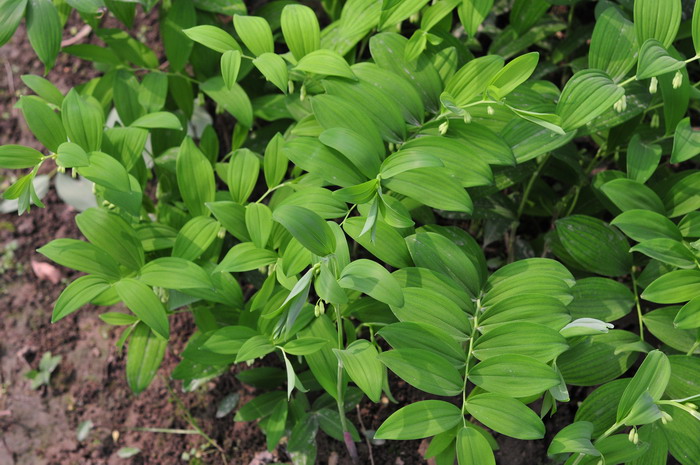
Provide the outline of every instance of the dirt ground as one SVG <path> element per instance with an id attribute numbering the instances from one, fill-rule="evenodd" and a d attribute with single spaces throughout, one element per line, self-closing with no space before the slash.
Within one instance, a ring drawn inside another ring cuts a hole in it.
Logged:
<path id="1" fill-rule="evenodd" d="M 48 268 L 48 276 L 33 269 L 46 260 L 35 250 L 55 237 L 81 238 L 74 222 L 76 211 L 60 202 L 52 188 L 45 199 L 46 207 L 17 218 L 16 214 L 0 215 L 0 334 L 0 464 L 4 465 L 193 464 L 227 464 L 258 465 L 289 461 L 284 446 L 270 453 L 265 450 L 264 435 L 253 425 L 233 422 L 233 413 L 218 420 L 215 415 L 219 402 L 229 394 L 238 393 L 241 405 L 256 393 L 242 384 L 235 378 L 235 368 L 192 393 L 183 393 L 181 385 L 168 379 L 167 375 L 179 361 L 178 355 L 195 326 L 187 314 L 177 315 L 173 321 L 173 339 L 158 377 L 147 391 L 136 397 L 130 392 L 124 376 L 125 359 L 115 346 L 120 330 L 102 323 L 95 308 L 85 308 L 55 324 L 49 323 L 52 307 L 63 286 L 76 274 L 62 267 Z M 0 144 L 12 143 L 38 147 L 17 110 L 13 109 L 17 96 L 28 92 L 19 78 L 24 73 L 42 74 L 43 67 L 31 50 L 22 25 L 9 45 L 0 48 Z M 576 405 L 572 402 L 547 423 L 548 436 L 544 441 L 521 441 L 500 437 L 501 450 L 497 456 L 500 465 L 543 465 L 547 463 L 546 446 L 557 431 L 571 421 Z M 389 442 L 372 447 L 372 457 L 376 465 L 414 465 L 426 463 L 421 457 L 427 445 L 426 441 Z M 47 77 L 63 91 L 96 75 L 89 64 L 62 54 L 55 68 Z M 33 391 L 25 374 L 36 367 L 45 352 L 63 357 L 49 384 Z M 348 465 L 343 445 L 319 433 L 319 464 Z M 375 430 L 398 406 L 366 403 L 358 411 L 366 428 Z M 152 15 L 139 21 L 132 32 L 148 37 L 150 45 L 158 40 Z M 397 380 L 394 394 L 400 403 L 421 399 L 420 393 Z M 223 455 L 201 435 L 165 433 L 139 430 L 144 428 L 178 430 L 200 429 L 222 450 Z M 84 438 L 78 439 L 78 426 L 88 420 L 94 425 Z M 120 458 L 121 448 L 138 448 L 141 452 L 130 458 Z M 368 447 L 363 442 L 357 446 L 364 463 L 370 463 Z M 201 456 L 182 456 L 202 446 Z"/>

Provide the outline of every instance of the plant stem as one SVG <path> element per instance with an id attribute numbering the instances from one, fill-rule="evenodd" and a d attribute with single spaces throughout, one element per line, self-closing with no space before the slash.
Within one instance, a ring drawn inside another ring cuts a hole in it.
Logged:
<path id="1" fill-rule="evenodd" d="M 609 436 L 622 426 L 622 423 L 618 423 L 616 422 L 597 439 L 593 443 L 596 444 L 603 439 L 607 438 Z M 585 455 L 584 453 L 580 453 L 576 460 L 571 464 L 573 465 L 578 465 Z"/>
<path id="2" fill-rule="evenodd" d="M 467 420 L 464 414 L 466 409 L 467 397 L 468 372 L 469 373 L 471 359 L 473 355 L 474 340 L 477 333 L 479 313 L 481 309 L 480 299 L 477 299 L 472 331 L 469 340 L 469 344 L 467 354 L 463 384 L 462 395 L 462 402 L 463 423 L 466 428 L 467 424 Z"/>
<path id="3" fill-rule="evenodd" d="M 359 459 L 357 449 L 347 426 L 347 421 L 344 408 L 343 387 L 343 366 L 341 360 L 338 359 L 337 381 L 336 384 L 337 388 L 336 397 L 338 411 L 342 428 L 344 441 L 350 457 L 354 464 L 359 464 Z M 342 318 L 339 306 L 335 304 L 333 305 L 336 314 L 337 336 L 338 350 L 343 350 L 343 335 Z"/>
<path id="4" fill-rule="evenodd" d="M 644 331 L 643 316 L 641 308 L 636 277 L 635 274 L 635 268 L 633 265 L 631 272 L 632 282 L 636 308 L 638 319 L 639 328 L 640 334 L 640 340 L 644 343 Z"/>

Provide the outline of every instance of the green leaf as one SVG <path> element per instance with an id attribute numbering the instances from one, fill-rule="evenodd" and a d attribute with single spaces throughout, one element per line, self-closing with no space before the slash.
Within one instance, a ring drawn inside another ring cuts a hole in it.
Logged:
<path id="1" fill-rule="evenodd" d="M 511 354 L 525 355 L 543 362 L 549 362 L 568 349 L 568 345 L 564 337 L 557 331 L 541 324 L 526 322 L 516 322 L 518 323 L 505 324 L 497 327 L 480 337 L 473 346 L 473 355 L 480 360 L 487 360 L 496 356 Z"/>
<path id="2" fill-rule="evenodd" d="M 82 97 L 73 88 L 66 96 L 63 101 L 61 113 L 62 121 L 68 137 L 70 141 L 75 143 L 80 146 L 87 152 L 99 150 L 102 142 L 104 121 L 104 114 L 100 105 L 97 100 L 92 97 Z"/>
<path id="3" fill-rule="evenodd" d="M 199 258 L 215 240 L 220 230 L 220 225 L 214 220 L 205 216 L 198 216 L 193 218 L 183 225 L 177 233 L 173 246 L 172 255 L 187 260 L 195 260 Z"/>
<path id="4" fill-rule="evenodd" d="M 319 215 L 322 219 L 329 219 L 343 217 L 348 213 L 347 205 L 336 197 L 333 192 L 327 189 L 312 187 L 305 187 L 290 195 L 280 202 L 279 205 L 294 205 L 303 207 L 313 211 Z"/>
<path id="5" fill-rule="evenodd" d="M 226 88 L 230 90 L 237 81 L 241 65 L 241 52 L 237 50 L 228 50 L 222 54 L 221 61 L 221 72 Z"/>
<path id="6" fill-rule="evenodd" d="M 457 437 L 457 459 L 459 465 L 496 465 L 495 459 L 489 443 L 483 435 L 475 429 L 470 427 L 465 427 L 459 430 Z"/>
<path id="7" fill-rule="evenodd" d="M 379 26 L 379 30 L 387 29 L 405 20 L 414 14 L 419 12 L 423 6 L 427 3 L 427 0 L 402 0 L 404 1 L 388 2 L 382 5 L 382 11 Z"/>
<path id="8" fill-rule="evenodd" d="M 47 104 L 38 97 L 30 96 L 25 96 L 20 99 L 20 104 L 27 124 L 34 135 L 46 148 L 53 152 L 57 152 L 59 145 L 67 141 L 67 137 L 60 118 Z"/>
<path id="9" fill-rule="evenodd" d="M 626 18 L 617 7 L 609 6 L 597 18 L 590 42 L 590 49 L 588 58 L 590 67 L 604 71 L 616 82 L 624 78 L 637 61 L 638 47 L 633 23 Z"/>
<path id="10" fill-rule="evenodd" d="M 514 90 L 531 76 L 537 66 L 539 59 L 539 52 L 531 52 L 513 59 L 494 76 L 488 86 L 488 91 L 496 100 L 500 100 Z"/>
<path id="11" fill-rule="evenodd" d="M 506 323 L 514 321 L 527 321 L 541 324 L 558 331 L 571 321 L 571 317 L 565 305 L 560 299 L 548 295 L 532 293 L 533 289 L 516 289 L 512 295 L 502 299 L 493 304 L 489 303 L 487 307 L 479 321 L 480 328 L 485 334 Z M 529 278 L 527 282 L 533 282 Z"/>
<path id="12" fill-rule="evenodd" d="M 463 415 L 459 408 L 447 402 L 436 400 L 424 400 L 407 405 L 394 413 L 379 427 L 374 436 L 375 439 L 383 439 L 404 440 L 419 439 L 436 435 L 452 428 L 463 421 Z"/>
<path id="13" fill-rule="evenodd" d="M 377 333 L 387 341 L 392 348 L 397 350 L 410 349 L 420 349 L 424 351 L 428 351 L 451 363 L 454 367 L 459 369 L 464 367 L 466 356 L 460 344 L 444 330 L 430 324 L 410 322 L 397 322 L 384 327 Z"/>
<path id="14" fill-rule="evenodd" d="M 387 179 L 407 171 L 415 169 L 431 167 L 443 167 L 444 165 L 440 159 L 428 153 L 423 153 L 412 151 L 407 151 L 399 150 L 388 157 L 383 161 L 380 170 L 381 179 Z"/>
<path id="15" fill-rule="evenodd" d="M 344 187 L 352 186 L 363 183 L 366 179 L 346 158 L 336 151 L 325 146 L 316 137 L 299 137 L 284 143 L 283 153 L 293 164 L 302 169 L 318 176 L 332 184 Z"/>
<path id="16" fill-rule="evenodd" d="M 271 233 L 273 224 L 272 221 L 272 212 L 266 205 L 258 203 L 252 203 L 246 206 L 245 221 L 251 239 L 256 246 L 261 248 L 265 248 Z"/>
<path id="17" fill-rule="evenodd" d="M 642 45 L 639 52 L 639 59 L 637 68 L 636 79 L 640 80 L 658 76 L 663 74 L 670 73 L 685 67 L 685 62 L 672 57 L 658 40 L 654 39 L 647 39 Z"/>
<path id="18" fill-rule="evenodd" d="M 0 47 L 10 40 L 14 34 L 23 16 L 24 16 L 28 1 L 26 0 L 9 0 L 0 4 Z"/>
<path id="19" fill-rule="evenodd" d="M 442 210 L 471 213 L 473 209 L 473 203 L 468 193 L 457 182 L 450 178 L 444 168 L 423 168 L 404 172 L 389 179 L 381 181 L 387 188 L 398 193 L 412 198 L 425 205 Z"/>
<path id="20" fill-rule="evenodd" d="M 196 11 L 192 0 L 183 0 L 173 3 L 160 23 L 160 32 L 169 66 L 171 71 L 181 71 L 189 59 L 193 46 L 193 42 L 182 30 L 192 27 L 196 25 Z"/>
<path id="21" fill-rule="evenodd" d="M 389 226 L 384 221 L 377 221 L 375 228 L 373 241 L 371 234 L 360 235 L 366 218 L 362 217 L 351 217 L 346 220 L 343 226 L 345 232 L 363 247 L 379 259 L 397 268 L 403 268 L 412 265 L 412 260 L 405 242 L 403 238 L 395 229 Z"/>
<path id="22" fill-rule="evenodd" d="M 627 150 L 627 173 L 628 177 L 641 183 L 645 182 L 651 177 L 658 166 L 662 152 L 662 148 L 657 144 L 648 144 L 644 143 L 639 135 L 635 134 L 630 141 Z M 675 146 L 675 138 L 674 140 L 674 148 Z"/>
<path id="23" fill-rule="evenodd" d="M 285 42 L 295 59 L 299 60 L 308 54 L 320 48 L 320 29 L 318 20 L 313 10 L 307 6 L 296 4 L 288 4 L 283 8 L 280 20 L 281 27 Z"/>
<path id="24" fill-rule="evenodd" d="M 291 205 L 284 205 L 275 209 L 273 213 L 273 219 L 283 226 L 305 247 L 313 253 L 320 256 L 327 256 L 335 251 L 336 244 L 335 237 L 327 223 L 317 214 L 312 211 L 302 207 Z"/>
<path id="25" fill-rule="evenodd" d="M 200 25 L 183 30 L 184 34 L 192 40 L 218 52 L 223 53 L 230 50 L 242 51 L 239 45 L 231 35 L 219 27 L 208 25 Z"/>
<path id="26" fill-rule="evenodd" d="M 229 233 L 242 242 L 250 241 L 245 222 L 245 207 L 237 203 L 230 201 L 219 201 L 217 202 L 210 202 L 206 204 L 208 209 L 213 213 L 217 220 Z"/>
<path id="27" fill-rule="evenodd" d="M 575 418 L 575 422 L 582 422 L 591 423 L 593 427 L 592 437 L 600 436 L 601 434 L 615 423 L 616 409 L 610 407 L 618 404 L 620 399 L 631 378 L 623 378 L 604 384 L 592 391 L 580 405 L 576 413 Z"/>
<path id="28" fill-rule="evenodd" d="M 592 217 L 581 215 L 574 215 L 559 220 L 555 223 L 557 235 L 569 255 L 576 261 L 576 265 L 585 270 L 612 277 L 626 275 L 631 267 L 631 256 L 628 252 L 629 246 L 626 240 L 622 234 L 602 221 Z"/>
<path id="29" fill-rule="evenodd" d="M 671 156 L 671 163 L 680 163 L 691 159 L 700 154 L 700 132 L 691 127 L 690 118 L 683 118 L 677 125 L 675 129 L 672 153 Z"/>
<path id="30" fill-rule="evenodd" d="M 7 169 L 17 169 L 32 168 L 40 162 L 43 158 L 43 154 L 33 148 L 17 145 L 4 145 L 0 147 L 0 167 Z"/>
<path id="31" fill-rule="evenodd" d="M 146 324 L 138 324 L 132 332 L 127 352 L 126 375 L 129 386 L 135 394 L 139 394 L 149 386 L 162 362 L 167 345 L 167 340 L 157 337 Z"/>
<path id="32" fill-rule="evenodd" d="M 656 279 L 645 289 L 641 295 L 643 299 L 656 303 L 669 304 L 686 302 L 692 299 L 700 293 L 700 271 L 694 270 L 676 270 L 665 274 Z"/>
<path id="33" fill-rule="evenodd" d="M 210 212 L 205 203 L 215 201 L 215 185 L 214 174 L 211 165 L 205 156 L 190 137 L 185 137 L 178 150 L 176 162 L 177 183 L 181 194 L 186 206 L 193 216 L 209 216 Z"/>
<path id="34" fill-rule="evenodd" d="M 613 82 L 605 72 L 593 69 L 588 69 L 576 72 L 565 86 L 562 92 L 555 112 L 561 117 L 561 128 L 565 131 L 570 131 L 586 124 L 606 111 L 625 94 L 624 89 Z"/>
<path id="35" fill-rule="evenodd" d="M 694 329 L 700 327 L 700 298 L 695 297 L 691 300 L 680 309 L 673 322 L 675 327 L 682 329 Z"/>
<path id="36" fill-rule="evenodd" d="M 594 425 L 586 421 L 578 421 L 565 427 L 556 434 L 547 450 L 548 456 L 566 453 L 579 453 L 594 456 L 601 456 L 600 452 L 595 448 L 591 442 L 592 435 L 594 430 Z"/>
<path id="37" fill-rule="evenodd" d="M 494 0 L 463 0 L 458 10 L 460 20 L 467 34 L 472 37 L 476 34 L 478 27 L 489 14 L 494 4 Z"/>
<path id="38" fill-rule="evenodd" d="M 120 279 L 120 274 L 119 265 L 107 252 L 96 246 L 87 242 L 71 239 L 63 238 L 54 240 L 40 248 L 37 251 L 51 260 L 63 266 L 99 276 L 105 279 L 113 281 Z"/>
<path id="39" fill-rule="evenodd" d="M 220 272 L 224 271 L 231 272 L 241 272 L 254 270 L 271 264 L 277 260 L 277 254 L 272 251 L 256 247 L 252 242 L 244 242 L 231 248 L 216 268 L 214 272 Z"/>
<path id="40" fill-rule="evenodd" d="M 489 84 L 498 74 L 503 68 L 504 62 L 503 58 L 497 55 L 485 55 L 487 56 L 477 58 L 470 61 L 457 71 L 446 83 L 444 92 L 451 97 L 456 106 L 460 107 L 470 102 L 483 93 L 487 88 Z"/>
<path id="41" fill-rule="evenodd" d="M 403 293 L 397 281 L 386 269 L 376 262 L 365 259 L 359 259 L 350 263 L 342 270 L 338 282 L 341 287 L 348 289 L 353 289 L 364 293 L 381 302 L 391 305 L 402 306 L 404 303 Z"/>
<path id="42" fill-rule="evenodd" d="M 158 112 L 163 109 L 166 101 L 168 86 L 168 77 L 165 73 L 157 72 L 150 72 L 143 77 L 139 91 L 138 98 L 139 104 L 150 114 Z M 176 127 L 175 129 L 180 129 Z"/>
<path id="43" fill-rule="evenodd" d="M 593 318 L 607 322 L 614 321 L 628 314 L 635 303 L 634 296 L 627 286 L 614 280 L 605 278 L 592 277 L 577 280 L 575 285 L 572 289 L 574 300 L 568 305 L 568 309 L 574 319 L 583 318 Z"/>
<path id="44" fill-rule="evenodd" d="M 669 47 L 673 42 L 676 37 L 679 27 L 681 19 L 682 9 L 680 0 L 669 0 L 663 3 L 653 0 L 635 0 L 634 5 L 634 22 L 638 43 L 643 44 L 646 40 L 651 38 L 657 40 L 665 47 Z"/>
<path id="45" fill-rule="evenodd" d="M 76 222 L 83 235 L 92 243 L 99 248 L 105 251 L 121 264 L 133 270 L 139 270 L 144 265 L 144 252 L 140 241 L 133 228 L 117 214 L 96 208 L 91 208 L 76 216 Z"/>
<path id="46" fill-rule="evenodd" d="M 518 439 L 527 440 L 540 439 L 544 437 L 545 431 L 544 425 L 537 414 L 518 400 L 508 396 L 492 393 L 485 393 L 470 396 L 467 400 L 466 411 L 487 427 L 492 429 L 499 433 Z"/>
<path id="47" fill-rule="evenodd" d="M 678 241 L 682 240 L 681 233 L 676 225 L 663 215 L 647 210 L 632 209 L 624 212 L 612 220 L 610 224 L 615 226 L 621 230 L 628 236 L 634 240 L 640 242 L 652 239 L 661 238 L 666 238 Z"/>
<path id="48" fill-rule="evenodd" d="M 268 81 L 272 83 L 284 93 L 287 93 L 288 76 L 287 65 L 284 59 L 279 55 L 272 53 L 263 53 L 253 60 L 253 63 Z"/>
<path id="49" fill-rule="evenodd" d="M 355 75 L 348 64 L 343 57 L 336 52 L 325 49 L 320 49 L 308 53 L 301 58 L 295 67 L 296 70 L 316 74 L 327 76 L 334 76 L 352 79 L 356 79 Z"/>
<path id="50" fill-rule="evenodd" d="M 131 186 L 128 173 L 122 164 L 113 157 L 102 152 L 95 151 L 88 154 L 88 165 L 76 168 L 80 175 L 101 186 L 121 192 L 130 192 Z"/>
<path id="51" fill-rule="evenodd" d="M 190 261 L 177 257 L 162 257 L 151 261 L 145 265 L 139 272 L 139 279 L 150 286 L 179 290 L 197 288 L 210 288 L 214 287 L 208 273 L 198 265 Z"/>
<path id="52" fill-rule="evenodd" d="M 324 131 L 319 135 L 319 139 L 323 144 L 336 150 L 344 156 L 364 175 L 371 179 L 376 177 L 380 170 L 381 159 L 385 155 L 380 151 L 368 140 L 363 136 L 352 130 L 346 128 L 336 127 Z"/>
<path id="53" fill-rule="evenodd" d="M 618 422 L 623 422 L 632 411 L 635 404 L 643 394 L 648 393 L 653 401 L 659 400 L 663 394 L 669 381 L 671 374 L 671 367 L 667 356 L 662 352 L 658 350 L 649 352 L 635 375 L 631 380 L 624 392 L 618 406 L 616 420 Z"/>
<path id="54" fill-rule="evenodd" d="M 58 90 L 54 84 L 42 77 L 31 74 L 22 75 L 21 77 L 22 82 L 44 100 L 60 108 L 64 98 L 63 94 Z"/>
<path id="55" fill-rule="evenodd" d="M 283 347 L 284 351 L 293 355 L 303 356 L 314 353 L 328 345 L 328 341 L 322 338 L 306 337 L 301 337 L 286 343 Z"/>
<path id="56" fill-rule="evenodd" d="M 691 212 L 700 208 L 700 172 L 692 172 L 684 176 L 670 187 L 663 196 L 664 204 L 669 218 L 674 218 Z"/>
<path id="57" fill-rule="evenodd" d="M 56 301 L 51 319 L 52 323 L 58 321 L 74 312 L 84 305 L 88 303 L 110 287 L 109 283 L 100 277 L 88 275 L 79 277 L 68 285 L 62 292 Z"/>
<path id="58" fill-rule="evenodd" d="M 693 416 L 684 410 L 673 407 L 667 407 L 663 409 L 675 420 L 661 426 L 667 440 L 670 453 L 675 458 L 683 465 L 691 465 L 700 458 L 700 447 L 696 441 L 692 440 L 698 434 L 700 434 L 700 422 Z"/>
<path id="59" fill-rule="evenodd" d="M 665 238 L 655 238 L 640 242 L 629 251 L 639 252 L 649 257 L 680 268 L 696 268 L 696 263 L 695 256 L 691 250 L 682 243 L 676 240 Z"/>
<path id="60" fill-rule="evenodd" d="M 427 350 L 421 349 L 408 349 L 403 349 L 387 351 L 379 355 L 379 359 L 392 371 L 401 378 L 413 386 L 421 390 L 432 394 L 444 396 L 454 396 L 460 394 L 463 388 L 463 379 L 459 372 L 445 359 Z"/>
<path id="61" fill-rule="evenodd" d="M 257 335 L 252 337 L 243 343 L 238 352 L 235 362 L 238 363 L 245 361 L 250 361 L 261 358 L 275 350 L 275 347 L 270 342 L 266 336 Z"/>
<path id="62" fill-rule="evenodd" d="M 665 209 L 663 203 L 656 193 L 648 187 L 634 180 L 623 178 L 618 178 L 603 184 L 600 188 L 603 192 L 620 210 L 624 211 L 636 209 L 646 210 L 650 210 L 660 214 L 665 214 Z"/>
<path id="63" fill-rule="evenodd" d="M 271 29 L 267 21 L 263 17 L 234 15 L 233 21 L 236 32 L 247 48 L 257 56 L 267 53 L 274 53 L 274 43 Z"/>
<path id="64" fill-rule="evenodd" d="M 169 326 L 168 317 L 162 303 L 149 286 L 132 278 L 125 278 L 114 284 L 114 288 L 119 297 L 134 314 L 157 334 L 166 340 L 169 338 Z"/>
<path id="65" fill-rule="evenodd" d="M 284 143 L 284 139 L 282 135 L 278 133 L 268 142 L 265 150 L 263 160 L 263 169 L 267 187 L 270 188 L 277 186 L 284 178 L 286 174 L 288 166 L 288 160 L 284 154 L 282 148 Z"/>
<path id="66" fill-rule="evenodd" d="M 384 373 L 384 369 L 378 358 L 378 353 L 375 347 L 367 340 L 360 339 L 349 345 L 346 350 L 333 349 L 333 351 L 350 377 L 365 394 L 374 402 L 378 402 L 381 396 Z"/>
<path id="67" fill-rule="evenodd" d="M 241 204 L 247 201 L 254 189 L 259 175 L 260 165 L 260 161 L 258 155 L 248 149 L 240 149 L 235 151 L 229 164 L 227 176 L 227 182 L 232 199 L 236 202 Z"/>
<path id="68" fill-rule="evenodd" d="M 696 55 L 700 53 L 700 8 L 696 2 L 693 10 L 692 23 L 691 27 L 692 35 L 693 42 Z M 0 46 L 2 42 L 0 39 Z"/>
<path id="69" fill-rule="evenodd" d="M 148 129 L 162 128 L 163 129 L 181 130 L 182 126 L 180 121 L 173 113 L 161 111 L 162 112 L 156 112 L 144 115 L 138 118 L 130 124 L 130 126 Z"/>
<path id="70" fill-rule="evenodd" d="M 30 42 L 37 55 L 45 66 L 45 71 L 48 72 L 53 66 L 61 46 L 62 31 L 62 27 L 58 12 L 53 3 L 49 0 L 28 0 L 26 13 L 27 33 Z"/>
<path id="71" fill-rule="evenodd" d="M 559 377 L 551 367 L 533 358 L 523 355 L 509 354 L 507 355 L 497 355 L 479 363 L 472 368 L 469 373 L 469 380 L 486 390 L 499 394 L 523 397 L 539 394 L 560 383 Z"/>
<path id="72" fill-rule="evenodd" d="M 449 333 L 453 337 L 458 340 L 467 340 L 471 330 L 471 323 L 466 313 L 451 299 L 447 296 L 429 288 L 415 287 L 407 287 L 403 289 L 404 304 L 400 306 L 392 306 L 391 310 L 400 321 L 430 324 Z M 432 310 L 426 313 L 427 308 Z"/>
<path id="73" fill-rule="evenodd" d="M 279 402 L 281 400 L 285 400 L 285 393 L 282 391 L 274 391 L 270 392 L 267 392 L 254 398 L 241 407 L 236 413 L 233 421 L 240 422 L 245 422 L 254 420 L 264 418 L 271 414 Z"/>
<path id="74" fill-rule="evenodd" d="M 252 126 L 253 116 L 253 109 L 249 97 L 239 84 L 234 84 L 229 90 L 221 77 L 217 76 L 209 79 L 200 85 L 200 89 L 204 92 L 221 107 L 236 118 L 241 124 L 247 128 Z"/>

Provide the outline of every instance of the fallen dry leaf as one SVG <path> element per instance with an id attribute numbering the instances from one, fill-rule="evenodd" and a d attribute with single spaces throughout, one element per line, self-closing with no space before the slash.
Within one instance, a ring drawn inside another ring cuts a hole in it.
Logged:
<path id="1" fill-rule="evenodd" d="M 40 262 L 32 260 L 31 262 L 31 266 L 34 273 L 40 280 L 47 280 L 54 284 L 58 284 L 61 279 L 61 274 L 59 270 L 51 264 L 44 262 Z"/>

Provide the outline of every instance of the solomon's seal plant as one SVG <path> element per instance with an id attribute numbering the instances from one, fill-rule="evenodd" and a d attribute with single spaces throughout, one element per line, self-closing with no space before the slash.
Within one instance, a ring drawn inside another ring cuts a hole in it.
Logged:
<path id="1" fill-rule="evenodd" d="M 314 464 L 318 430 L 342 441 L 355 462 L 360 434 L 347 413 L 360 402 L 392 401 L 397 377 L 426 394 L 426 400 L 396 406 L 373 438 L 396 440 L 431 438 L 426 454 L 441 465 L 494 465 L 495 433 L 525 440 L 543 439 L 546 419 L 570 399 L 571 386 L 589 386 L 572 423 L 555 433 L 547 454 L 566 464 L 665 464 L 670 455 L 684 465 L 700 464 L 700 415 L 694 402 L 700 395 L 700 212 L 700 134 L 692 126 L 698 110 L 697 61 L 700 48 L 700 8 L 679 0 L 513 0 L 369 0 L 321 1 L 322 11 L 294 2 L 272 1 L 253 10 L 242 1 L 87 1 L 7 0 L 0 7 L 0 42 L 7 42 L 24 16 L 31 43 L 48 70 L 59 52 L 62 24 L 74 7 L 102 43 L 67 45 L 62 52 L 93 62 L 100 76 L 63 94 L 41 76 L 22 77 L 35 95 L 22 96 L 17 104 L 44 151 L 13 145 L 0 146 L 0 166 L 24 171 L 3 197 L 17 200 L 20 214 L 42 203 L 35 187 L 42 165 L 52 166 L 57 188 L 75 176 L 93 189 L 96 203 L 81 206 L 76 221 L 86 240 L 56 239 L 38 250 L 57 263 L 86 273 L 68 285 L 54 306 L 54 322 L 90 303 L 105 307 L 122 301 L 131 312 L 103 312 L 103 321 L 123 328 L 119 343 L 127 346 L 126 376 L 135 394 L 147 388 L 164 357 L 173 312 L 189 312 L 196 326 L 172 376 L 188 391 L 240 364 L 263 358 L 267 363 L 240 371 L 238 378 L 263 392 L 236 412 L 236 421 L 257 421 L 271 450 L 281 442 L 295 464 Z M 139 2 L 143 9 L 159 8 L 163 58 L 123 30 L 101 27 L 108 13 L 130 26 Z"/>

